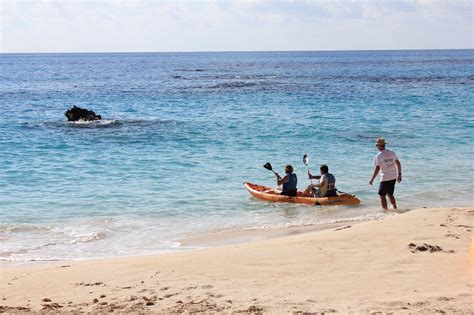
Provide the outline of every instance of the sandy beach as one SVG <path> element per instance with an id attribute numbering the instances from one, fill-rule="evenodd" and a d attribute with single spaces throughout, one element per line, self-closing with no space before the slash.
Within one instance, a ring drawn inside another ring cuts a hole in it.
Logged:
<path id="1" fill-rule="evenodd" d="M 243 244 L 226 246 L 188 252 L 77 262 L 61 262 L 15 267 L 2 267 L 0 286 L 0 312 L 35 312 L 48 311 L 71 312 L 140 312 L 175 313 L 186 312 L 241 313 L 360 313 L 449 313 L 472 314 L 473 266 L 474 256 L 472 238 L 474 208 L 438 208 L 434 209 L 418 209 L 376 221 L 364 222 L 341 227 Z"/>
<path id="2" fill-rule="evenodd" d="M 107 0 L 0 0 L 0 314 L 368 314 L 474 314 L 474 219 L 473 116 L 474 83 L 473 0 L 193 0 Z"/>

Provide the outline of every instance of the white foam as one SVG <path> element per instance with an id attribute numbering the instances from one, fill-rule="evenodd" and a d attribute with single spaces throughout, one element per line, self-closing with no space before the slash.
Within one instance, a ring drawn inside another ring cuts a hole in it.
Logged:
<path id="1" fill-rule="evenodd" d="M 40 226 L 28 224 L 12 225 L 14 224 L 4 224 L 0 225 L 0 233 L 4 233 L 9 234 L 13 233 L 32 232 L 42 232 L 51 230 L 51 226 Z"/>
<path id="2" fill-rule="evenodd" d="M 175 226 L 167 227 L 166 223 L 162 224 L 138 217 L 130 216 L 114 218 L 109 217 L 89 218 L 84 218 L 59 222 L 52 226 L 16 225 L 1 226 L 0 236 L 3 240 L 0 244 L 0 260 L 14 262 L 83 259 L 148 254 L 159 252 L 175 251 L 182 249 L 181 243 L 174 241 L 178 238 L 172 234 L 179 229 Z"/>
<path id="3" fill-rule="evenodd" d="M 103 119 L 99 120 L 89 121 L 84 120 L 70 121 L 68 121 L 68 124 L 72 125 L 87 126 L 105 126 L 109 125 L 114 124 L 118 121 L 115 120 Z"/>

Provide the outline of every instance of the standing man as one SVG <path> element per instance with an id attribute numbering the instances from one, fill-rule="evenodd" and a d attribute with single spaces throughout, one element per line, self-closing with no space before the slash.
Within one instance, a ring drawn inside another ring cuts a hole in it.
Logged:
<path id="1" fill-rule="evenodd" d="M 374 180 L 380 171 L 381 173 L 381 180 L 378 193 L 380 197 L 381 204 L 383 209 L 387 210 L 387 203 L 386 196 L 387 194 L 394 209 L 397 209 L 396 201 L 394 195 L 395 185 L 396 181 L 401 182 L 402 178 L 401 168 L 401 164 L 394 152 L 385 148 L 386 143 L 384 137 L 378 137 L 375 144 L 379 151 L 375 157 L 373 163 L 375 168 L 369 184 L 372 185 Z"/>

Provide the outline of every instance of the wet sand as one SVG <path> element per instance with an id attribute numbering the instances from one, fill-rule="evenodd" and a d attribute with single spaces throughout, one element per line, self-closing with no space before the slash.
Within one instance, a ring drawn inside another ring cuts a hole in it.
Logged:
<path id="1" fill-rule="evenodd" d="M 163 313 L 186 312 L 241 313 L 345 313 L 349 312 L 448 313 L 472 314 L 474 253 L 472 237 L 474 208 L 438 208 L 434 209 L 419 209 L 375 221 L 347 224 L 325 230 L 284 236 L 242 244 L 225 245 L 220 247 L 187 252 L 78 262 L 60 262 L 37 265 L 2 267 L 0 274 L 0 312 L 78 311 L 87 312 L 159 312 Z"/>
<path id="2" fill-rule="evenodd" d="M 212 231 L 207 233 L 203 233 L 184 239 L 179 240 L 179 243 L 184 246 L 199 247 L 203 248 L 227 245 L 233 245 L 247 243 L 264 240 L 294 235 L 311 232 L 337 228 L 341 228 L 362 222 L 364 220 L 360 220 L 356 221 L 344 221 L 335 223 L 315 224 L 300 226 L 286 227 L 266 229 L 250 229 L 224 230 Z"/>

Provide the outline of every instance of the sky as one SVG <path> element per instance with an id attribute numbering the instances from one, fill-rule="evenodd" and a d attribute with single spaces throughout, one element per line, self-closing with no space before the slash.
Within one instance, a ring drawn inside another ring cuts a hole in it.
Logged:
<path id="1" fill-rule="evenodd" d="M 405 49 L 473 49 L 473 23 L 474 0 L 186 0 L 0 0 L 0 53 L 67 52 L 156 52 L 221 51 L 284 51 L 307 50 L 370 50 Z"/>

